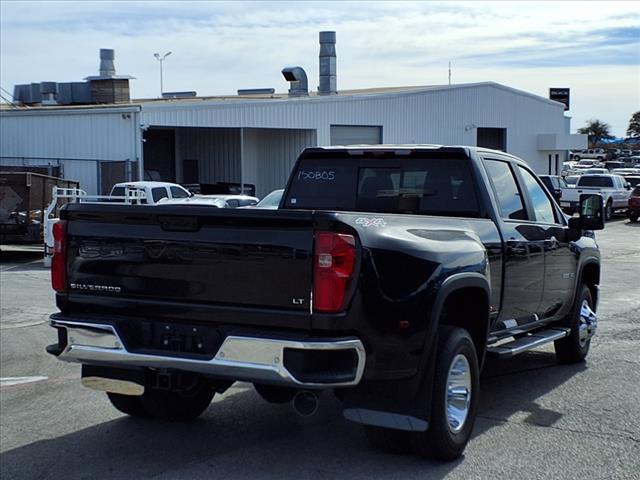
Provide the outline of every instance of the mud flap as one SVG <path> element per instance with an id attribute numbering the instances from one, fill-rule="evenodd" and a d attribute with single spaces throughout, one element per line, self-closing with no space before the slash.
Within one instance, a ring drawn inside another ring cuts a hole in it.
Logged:
<path id="1" fill-rule="evenodd" d="M 343 403 L 343 414 L 346 419 L 359 423 L 393 429 L 411 431 L 424 431 L 428 429 L 432 402 L 432 395 L 436 358 L 436 348 L 430 348 L 430 353 L 424 357 L 420 370 L 416 375 L 407 379 L 383 381 L 364 381 L 356 387 L 338 391 Z"/>

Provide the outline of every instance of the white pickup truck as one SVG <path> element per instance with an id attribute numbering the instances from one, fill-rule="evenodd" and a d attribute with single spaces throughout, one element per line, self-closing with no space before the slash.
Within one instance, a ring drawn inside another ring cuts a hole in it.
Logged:
<path id="1" fill-rule="evenodd" d="M 177 199 L 188 198 L 192 196 L 190 192 L 181 186 L 177 184 L 165 182 L 145 181 L 135 181 L 131 182 L 124 182 L 115 184 L 112 188 L 110 196 L 117 198 L 125 196 L 125 189 L 132 190 L 143 191 L 145 200 L 142 203 L 150 205 L 156 205 L 161 199 Z"/>
<path id="2" fill-rule="evenodd" d="M 603 197 L 605 208 L 605 216 L 608 221 L 615 209 L 627 209 L 631 190 L 630 184 L 621 175 L 599 174 L 583 174 L 578 180 L 574 188 L 562 188 L 561 206 L 566 213 L 573 214 L 578 208 L 580 195 L 590 193 L 600 193 Z"/>
<path id="3" fill-rule="evenodd" d="M 582 159 L 594 159 L 600 161 L 604 161 L 607 157 L 607 152 L 603 149 L 587 149 L 589 150 L 584 150 L 580 152 L 574 152 L 572 159 L 578 161 Z"/>

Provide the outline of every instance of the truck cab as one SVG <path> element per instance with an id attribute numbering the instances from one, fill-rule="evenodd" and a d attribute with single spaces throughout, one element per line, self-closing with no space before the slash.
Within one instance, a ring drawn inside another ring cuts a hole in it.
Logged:
<path id="1" fill-rule="evenodd" d="M 134 190 L 140 190 L 144 192 L 146 199 L 142 202 L 149 205 L 157 205 L 159 201 L 165 198 L 172 199 L 188 198 L 192 196 L 190 192 L 181 186 L 177 184 L 165 182 L 143 181 L 138 181 L 134 182 L 124 182 L 115 184 L 110 192 L 110 196 L 115 197 L 125 197 L 125 189 Z"/>

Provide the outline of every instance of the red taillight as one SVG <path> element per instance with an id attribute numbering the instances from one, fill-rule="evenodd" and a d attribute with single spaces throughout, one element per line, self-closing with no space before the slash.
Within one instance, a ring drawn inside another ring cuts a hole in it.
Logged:
<path id="1" fill-rule="evenodd" d="M 332 313 L 342 311 L 345 307 L 346 295 L 355 269 L 356 257 L 355 239 L 352 235 L 329 232 L 318 232 L 315 239 L 314 260 L 313 311 Z"/>
<path id="2" fill-rule="evenodd" d="M 63 220 L 60 220 L 53 225 L 52 231 L 54 239 L 54 249 L 51 266 L 51 279 L 53 289 L 57 292 L 66 292 L 66 243 L 67 221 Z"/>

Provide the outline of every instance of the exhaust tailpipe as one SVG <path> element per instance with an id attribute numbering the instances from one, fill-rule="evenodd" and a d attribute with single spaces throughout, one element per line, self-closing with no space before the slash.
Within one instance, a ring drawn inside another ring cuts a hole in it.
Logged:
<path id="1" fill-rule="evenodd" d="M 319 403 L 318 396 L 314 391 L 303 390 L 298 392 L 297 392 L 292 401 L 292 405 L 294 409 L 300 416 L 307 417 L 314 415 L 318 409 Z"/>

